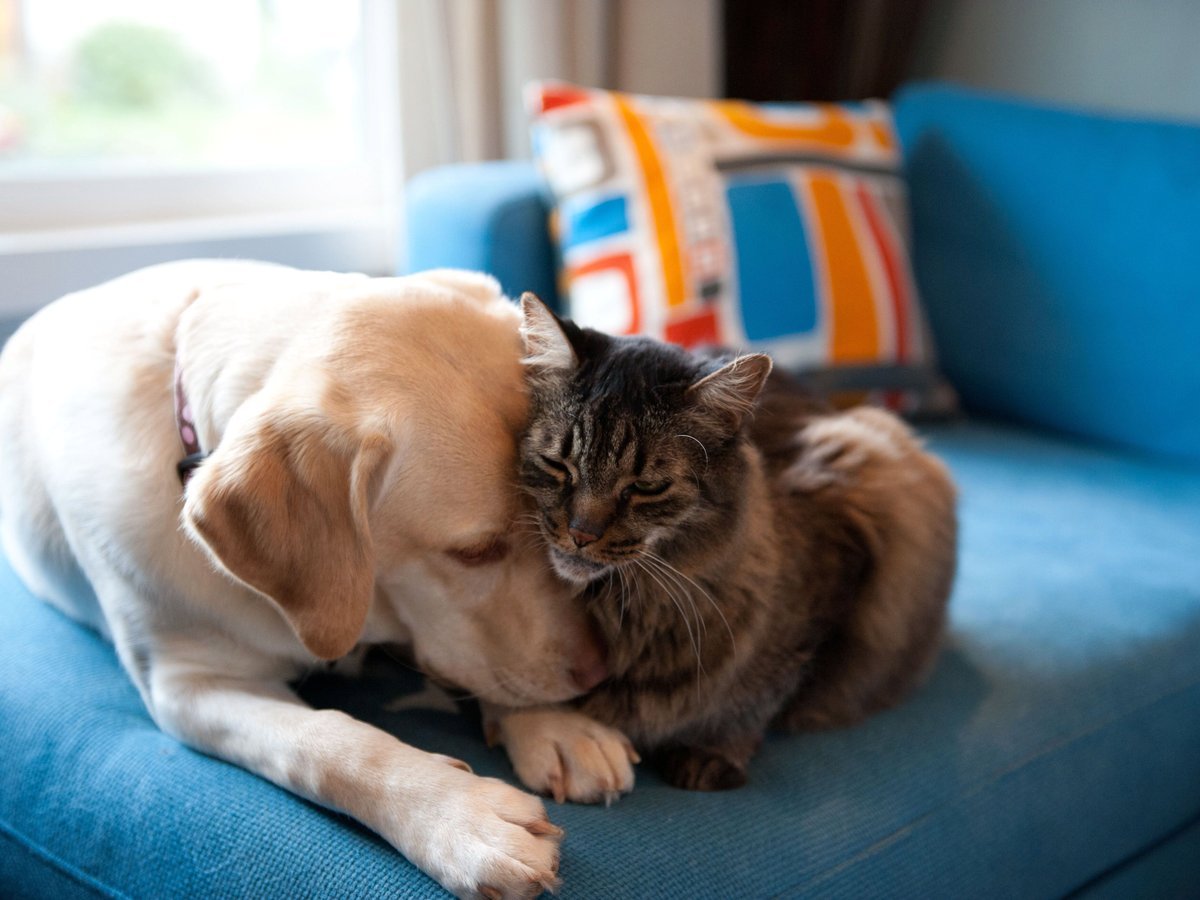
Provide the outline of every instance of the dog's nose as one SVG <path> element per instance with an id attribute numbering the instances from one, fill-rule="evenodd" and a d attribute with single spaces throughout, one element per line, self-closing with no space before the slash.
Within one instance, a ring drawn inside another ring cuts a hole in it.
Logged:
<path id="1" fill-rule="evenodd" d="M 606 679 L 610 674 L 606 663 L 607 649 L 603 639 L 594 626 L 588 629 L 588 633 L 580 648 L 578 657 L 569 670 L 569 675 L 574 685 L 582 692 L 590 690 Z"/>
<path id="2" fill-rule="evenodd" d="M 577 547 L 582 547 L 595 542 L 601 537 L 603 529 L 588 523 L 576 522 L 572 522 L 568 529 L 568 533 Z"/>

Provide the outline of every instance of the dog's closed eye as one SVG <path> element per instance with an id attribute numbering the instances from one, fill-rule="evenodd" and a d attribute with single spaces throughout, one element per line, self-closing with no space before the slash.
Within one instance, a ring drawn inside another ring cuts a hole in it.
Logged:
<path id="1" fill-rule="evenodd" d="M 504 539 L 499 537 L 481 544 L 466 548 L 453 548 L 446 551 L 447 555 L 461 564 L 469 566 L 477 566 L 491 564 L 501 561 L 509 552 L 509 546 Z"/>

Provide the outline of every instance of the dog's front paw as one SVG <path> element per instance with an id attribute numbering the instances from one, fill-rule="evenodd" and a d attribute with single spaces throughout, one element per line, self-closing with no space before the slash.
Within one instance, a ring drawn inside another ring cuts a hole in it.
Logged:
<path id="1" fill-rule="evenodd" d="M 394 842 L 415 863 L 460 898 L 485 898 L 489 900 L 520 900 L 537 897 L 544 891 L 554 891 L 558 886 L 559 845 L 564 833 L 549 821 L 542 800 L 497 779 L 479 777 L 449 758 L 439 758 L 438 772 L 431 778 L 423 778 L 425 801 L 417 815 L 411 810 L 395 810 L 403 819 L 397 823 L 405 838 Z"/>
<path id="2" fill-rule="evenodd" d="M 635 782 L 632 764 L 641 760 L 625 735 L 576 711 L 559 708 L 533 708 L 509 711 L 493 719 L 489 728 L 491 737 L 505 746 L 517 776 L 530 789 L 553 797 L 558 802 L 607 803 L 632 790 Z"/>

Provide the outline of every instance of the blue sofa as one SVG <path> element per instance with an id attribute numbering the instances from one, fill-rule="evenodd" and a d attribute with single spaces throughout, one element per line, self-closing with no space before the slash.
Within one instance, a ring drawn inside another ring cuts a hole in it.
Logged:
<path id="1" fill-rule="evenodd" d="M 718 796 L 678 792 L 642 769 L 635 792 L 612 807 L 554 806 L 551 816 L 568 830 L 562 861 L 565 897 L 860 897 L 1200 897 L 1200 288 L 1200 129 L 1046 110 L 944 87 L 916 85 L 898 97 L 897 113 L 910 179 L 917 274 L 947 375 L 960 391 L 967 416 L 925 429 L 932 448 L 947 459 L 961 488 L 962 548 L 947 645 L 929 684 L 906 704 L 848 731 L 768 739 L 743 790 Z M 366 830 L 221 762 L 189 751 L 155 730 L 104 641 L 35 600 L 0 561 L 0 894 L 7 896 L 443 896 L 438 887 Z M 499 163 L 434 171 L 410 186 L 407 252 L 411 268 L 449 265 L 492 270 L 512 294 L 528 289 L 556 297 L 541 185 L 527 163 Z M 478 772 L 512 778 L 503 752 L 486 750 L 471 716 L 387 702 L 417 687 L 412 676 L 377 658 L 358 682 L 313 677 L 301 689 L 314 705 L 340 707 L 426 748 L 468 759 Z"/>

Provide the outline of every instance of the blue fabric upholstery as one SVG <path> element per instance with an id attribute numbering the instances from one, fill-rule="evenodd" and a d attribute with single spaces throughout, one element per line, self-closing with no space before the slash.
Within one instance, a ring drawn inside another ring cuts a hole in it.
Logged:
<path id="1" fill-rule="evenodd" d="M 412 179 L 405 191 L 405 246 L 399 255 L 401 271 L 412 272 L 441 267 L 454 267 L 486 271 L 497 277 L 508 296 L 517 297 L 530 290 L 554 309 L 559 309 L 555 251 L 548 232 L 549 209 L 542 181 L 532 165 L 522 162 L 496 162 L 483 165 L 448 166 L 424 172 Z"/>
<path id="2" fill-rule="evenodd" d="M 1200 126 L 1131 121 L 1040 108 L 959 89 L 936 87 L 908 87 L 897 100 L 896 121 L 905 149 L 913 216 L 915 266 L 944 369 L 969 408 L 1183 458 L 1200 460 L 1200 417 L 1190 413 L 1200 405 L 1200 284 Z"/>
<path id="3" fill-rule="evenodd" d="M 1154 900 L 1195 898 L 1200 891 L 1196 886 L 1200 880 L 1200 819 L 1197 819 L 1146 852 L 1116 867 L 1079 892 L 1077 900 L 1130 900 L 1136 898 Z"/>
<path id="4" fill-rule="evenodd" d="M 930 684 L 910 702 L 851 731 L 770 739 L 755 763 L 749 787 L 723 796 L 680 793 L 641 770 L 637 789 L 610 809 L 566 806 L 551 811 L 568 832 L 562 867 L 568 897 L 661 896 L 862 896 L 880 893 L 936 897 L 1061 895 L 1144 850 L 1200 813 L 1200 470 L 1141 461 L 1012 429 L 973 424 L 943 427 L 931 434 L 933 447 L 949 460 L 962 489 L 963 549 L 948 646 Z M 181 747 L 154 729 L 105 642 L 32 598 L 0 565 L 0 727 L 6 764 L 0 771 L 0 877 L 41 896 L 83 895 L 96 886 L 130 895 L 439 896 L 437 887 L 363 829 L 234 768 Z M 312 703 L 343 708 L 427 749 L 464 757 L 481 773 L 512 777 L 501 751 L 487 751 L 470 719 L 437 712 L 384 712 L 382 702 L 414 684 L 381 660 L 362 683 L 313 678 L 304 688 Z"/>

